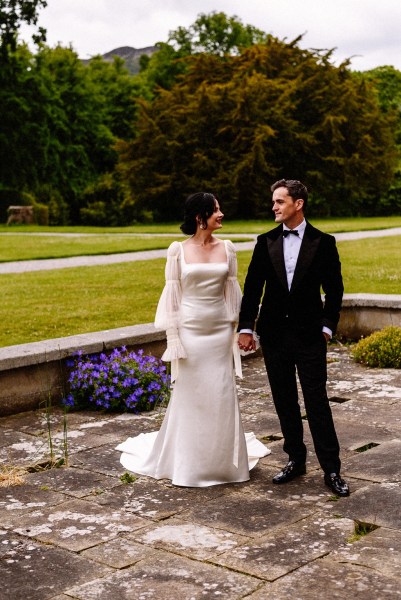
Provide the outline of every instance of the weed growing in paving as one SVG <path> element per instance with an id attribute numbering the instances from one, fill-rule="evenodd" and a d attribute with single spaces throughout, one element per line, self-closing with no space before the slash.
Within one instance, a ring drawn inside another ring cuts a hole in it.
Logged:
<path id="1" fill-rule="evenodd" d="M 124 474 L 120 476 L 120 479 L 122 483 L 127 484 L 135 482 L 137 478 L 129 473 L 127 472 L 124 473 Z"/>
<path id="2" fill-rule="evenodd" d="M 354 523 L 354 534 L 348 539 L 348 543 L 353 543 L 359 540 L 373 531 L 379 527 L 374 524 L 361 522 L 356 520 Z"/>

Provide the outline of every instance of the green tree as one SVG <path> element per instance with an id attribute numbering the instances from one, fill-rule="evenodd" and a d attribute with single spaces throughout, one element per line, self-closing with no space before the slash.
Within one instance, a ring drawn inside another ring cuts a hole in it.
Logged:
<path id="1" fill-rule="evenodd" d="M 96 89 L 87 78 L 87 70 L 73 50 L 58 46 L 54 49 L 42 48 L 35 57 L 37 79 L 40 84 L 42 103 L 38 110 L 37 121 L 42 124 L 41 131 L 42 155 L 41 182 L 45 182 L 58 190 L 68 203 L 73 221 L 78 219 L 80 194 L 87 185 L 95 179 L 98 173 L 113 167 L 114 154 L 111 147 L 113 140 L 112 132 L 104 123 L 104 109 Z"/>
<path id="2" fill-rule="evenodd" d="M 380 206 L 385 213 L 392 214 L 401 210 L 401 71 L 398 70 L 391 66 L 382 66 L 371 70 L 363 72 L 356 72 L 355 76 L 370 84 L 377 93 L 379 103 L 383 111 L 389 114 L 393 114 L 395 119 L 395 135 L 399 158 L 394 179 L 387 192 L 380 196 Z"/>
<path id="3" fill-rule="evenodd" d="M 383 112 L 369 86 L 352 78 L 347 62 L 335 68 L 330 61 L 331 52 L 301 50 L 296 39 L 290 45 L 270 37 L 266 43 L 252 46 L 238 55 L 220 57 L 212 54 L 199 54 L 185 58 L 187 71 L 171 89 L 162 91 L 152 103 L 143 102 L 137 125 L 137 136 L 128 143 L 120 143 L 120 169 L 130 188 L 138 213 L 150 207 L 155 218 L 160 220 L 180 218 L 182 202 L 186 194 L 201 189 L 213 190 L 222 201 L 225 213 L 231 217 L 265 217 L 270 214 L 269 183 L 282 177 L 303 179 L 314 191 L 311 209 L 320 214 L 368 214 L 375 209 L 379 195 L 388 185 L 394 171 L 395 151 L 392 116 Z"/>
<path id="4" fill-rule="evenodd" d="M 13 75 L 0 90 L 0 108 L 3 118 L 0 122 L 0 187 L 30 192 L 53 207 L 50 213 L 51 219 L 65 221 L 68 211 L 72 222 L 78 222 L 81 208 L 88 201 L 84 191 L 88 186 L 92 189 L 99 177 L 114 170 L 117 158 L 114 146 L 117 139 L 133 136 L 132 126 L 135 115 L 135 98 L 140 92 L 137 82 L 127 72 L 119 59 L 111 64 L 96 58 L 86 67 L 72 49 L 59 47 L 52 49 L 42 45 L 36 54 L 32 54 L 25 45 L 20 45 L 12 55 Z M 115 201 L 116 195 L 111 193 L 110 202 Z"/>
<path id="5" fill-rule="evenodd" d="M 201 13 L 193 24 L 188 28 L 181 27 L 169 33 L 169 42 L 184 55 L 188 55 L 200 53 L 214 54 L 219 56 L 230 55 L 239 55 L 244 48 L 247 48 L 255 44 L 265 42 L 269 36 L 262 31 L 251 25 L 244 25 L 240 19 L 236 16 L 229 17 L 224 12 L 213 12 L 207 14 Z"/>
<path id="6" fill-rule="evenodd" d="M 87 66 L 86 79 L 92 89 L 99 107 L 103 114 L 103 122 L 110 130 L 115 139 L 128 139 L 134 134 L 134 122 L 136 117 L 137 107 L 136 98 L 146 97 L 147 90 L 143 86 L 140 80 L 130 74 L 124 65 L 124 60 L 116 56 L 113 62 L 105 62 L 100 55 L 92 58 Z"/>
<path id="7" fill-rule="evenodd" d="M 8 60 L 9 54 L 16 50 L 19 29 L 22 24 L 32 25 L 36 25 L 38 21 L 38 13 L 40 9 L 47 6 L 47 0 L 0 0 L 0 54 L 1 60 Z M 37 43 L 45 41 L 46 33 L 42 27 L 39 27 L 38 33 L 33 36 L 34 41 Z"/>
<path id="8" fill-rule="evenodd" d="M 186 67 L 185 63 L 181 59 L 186 55 L 180 50 L 176 50 L 171 44 L 160 42 L 155 45 L 158 49 L 150 58 L 146 57 L 141 63 L 141 68 L 138 77 L 147 93 L 143 95 L 150 99 L 156 94 L 159 88 L 166 89 L 170 89 L 174 84 L 180 75 L 185 72 Z"/>
<path id="9" fill-rule="evenodd" d="M 141 76 L 149 90 L 153 93 L 159 87 L 165 89 L 170 89 L 181 75 L 186 72 L 187 64 L 185 57 L 196 54 L 211 54 L 220 56 L 229 55 L 239 55 L 243 49 L 250 47 L 254 44 L 266 41 L 269 36 L 262 31 L 253 26 L 245 24 L 236 16 L 228 17 L 224 12 L 212 12 L 208 14 L 200 13 L 194 23 L 187 28 L 181 27 L 169 32 L 168 43 L 157 43 L 158 51 L 149 58 L 142 61 Z"/>
<path id="10" fill-rule="evenodd" d="M 15 188 L 23 190 L 28 182 L 36 183 L 38 174 L 36 161 L 32 158 L 37 156 L 39 143 L 38 136 L 39 124 L 33 117 L 36 111 L 36 104 L 40 102 L 40 91 L 34 75 L 34 59 L 26 46 L 20 46 L 12 56 L 13 74 L 12 78 L 5 74 L 6 69 L 0 69 L 0 112 L 2 116 L 0 123 L 0 187 Z"/>

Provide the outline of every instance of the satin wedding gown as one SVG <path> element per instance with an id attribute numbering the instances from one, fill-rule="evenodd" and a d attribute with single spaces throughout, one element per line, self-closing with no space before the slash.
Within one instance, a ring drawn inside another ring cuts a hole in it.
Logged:
<path id="1" fill-rule="evenodd" d="M 122 452 L 121 463 L 129 471 L 159 479 L 170 479 L 176 486 L 201 487 L 232 482 L 241 482 L 249 480 L 249 470 L 255 466 L 259 458 L 271 453 L 252 433 L 244 434 L 240 415 L 235 381 L 234 364 L 237 374 L 241 375 L 240 355 L 235 340 L 235 327 L 241 299 L 241 291 L 236 277 L 237 263 L 233 243 L 225 241 L 227 261 L 219 263 L 186 263 L 182 243 L 174 242 L 168 250 L 166 269 L 166 285 L 161 296 L 156 314 L 155 326 L 167 330 L 167 349 L 162 358 L 171 362 L 173 386 L 171 398 L 160 431 L 144 434 L 128 439 L 116 448 Z"/>

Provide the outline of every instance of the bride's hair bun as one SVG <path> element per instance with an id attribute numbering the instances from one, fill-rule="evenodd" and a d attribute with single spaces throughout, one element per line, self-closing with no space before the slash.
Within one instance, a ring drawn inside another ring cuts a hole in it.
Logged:
<path id="1" fill-rule="evenodd" d="M 182 232 L 187 235 L 192 235 L 196 233 L 198 222 L 206 227 L 207 225 L 207 219 L 214 213 L 216 202 L 216 198 L 212 193 L 200 192 L 189 195 L 185 202 L 184 213 L 184 222 L 180 227 Z"/>

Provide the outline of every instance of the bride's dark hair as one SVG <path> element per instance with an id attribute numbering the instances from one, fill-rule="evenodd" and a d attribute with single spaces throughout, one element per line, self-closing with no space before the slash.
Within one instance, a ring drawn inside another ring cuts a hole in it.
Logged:
<path id="1" fill-rule="evenodd" d="M 206 228 L 207 226 L 207 219 L 214 213 L 216 204 L 215 196 L 210 193 L 199 192 L 192 194 L 186 199 L 184 209 L 184 222 L 180 227 L 182 232 L 187 235 L 192 235 L 196 233 L 198 222 Z"/>

